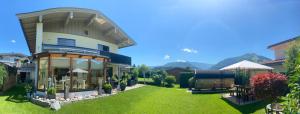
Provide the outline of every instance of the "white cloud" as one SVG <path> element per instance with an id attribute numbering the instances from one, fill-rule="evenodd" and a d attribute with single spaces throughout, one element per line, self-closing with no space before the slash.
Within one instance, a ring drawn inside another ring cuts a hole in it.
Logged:
<path id="1" fill-rule="evenodd" d="M 189 53 L 198 53 L 198 51 L 194 49 L 187 48 L 183 48 L 182 51 Z"/>
<path id="2" fill-rule="evenodd" d="M 15 40 L 11 40 L 11 43 L 16 43 L 16 41 Z"/>
<path id="3" fill-rule="evenodd" d="M 186 62 L 186 60 L 185 60 L 184 60 L 179 59 L 175 61 L 179 62 Z"/>
<path id="4" fill-rule="evenodd" d="M 164 56 L 164 59 L 167 60 L 171 58 L 171 56 L 167 54 L 167 55 Z"/>

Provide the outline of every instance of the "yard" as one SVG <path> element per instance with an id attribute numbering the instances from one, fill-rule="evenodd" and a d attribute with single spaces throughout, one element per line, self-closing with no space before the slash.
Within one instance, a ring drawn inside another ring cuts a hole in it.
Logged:
<path id="1" fill-rule="evenodd" d="M 147 86 L 133 90 L 130 90 L 113 96 L 91 100 L 82 101 L 75 103 L 64 105 L 61 110 L 55 111 L 32 104 L 24 99 L 20 94 L 22 90 L 19 86 L 10 91 L 0 96 L 0 114 L 23 113 L 62 113 L 66 114 L 75 113 L 105 113 L 110 114 L 115 113 L 119 114 L 126 113 L 161 113 L 165 114 L 176 113 L 182 113 L 190 114 L 195 113 L 199 114 L 204 113 L 216 114 L 223 113 L 231 114 L 238 113 L 264 113 L 263 107 L 267 104 L 263 102 L 244 106 L 236 106 L 229 103 L 225 101 L 220 98 L 220 94 L 193 94 L 186 92 L 186 89 L 172 88 L 168 88 L 152 86 Z"/>

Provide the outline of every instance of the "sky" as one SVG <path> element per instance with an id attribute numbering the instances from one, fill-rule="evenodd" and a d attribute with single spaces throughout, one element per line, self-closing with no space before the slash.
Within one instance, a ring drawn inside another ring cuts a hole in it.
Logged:
<path id="1" fill-rule="evenodd" d="M 153 66 L 162 65 L 169 62 L 180 61 L 190 61 L 214 64 L 226 58 L 242 55 L 246 53 L 255 53 L 273 59 L 274 55 L 272 50 L 266 49 L 269 45 L 298 36 L 300 35 L 300 0 L 108 0 L 25 0 L 9 0 L 9 2 L 2 2 L 0 8 L 1 12 L 0 25 L 0 53 L 10 52 L 21 53 L 30 55 L 21 27 L 17 18 L 16 14 L 57 7 L 77 7 L 93 9 L 100 11 L 119 26 L 133 39 L 137 42 L 137 45 L 120 49 L 119 53 L 132 57 L 132 63 L 137 65 L 142 64 Z"/>

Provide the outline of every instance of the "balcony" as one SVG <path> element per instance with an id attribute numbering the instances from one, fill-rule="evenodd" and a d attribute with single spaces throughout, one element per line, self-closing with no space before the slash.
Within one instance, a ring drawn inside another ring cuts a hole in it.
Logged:
<path id="1" fill-rule="evenodd" d="M 43 52 L 66 53 L 74 53 L 87 55 L 102 56 L 110 58 L 112 64 L 113 63 L 120 64 L 131 65 L 131 57 L 126 56 L 109 52 L 104 51 L 100 50 L 87 48 L 81 47 L 66 46 L 58 45 L 47 44 L 43 44 L 42 49 L 43 47 Z"/>

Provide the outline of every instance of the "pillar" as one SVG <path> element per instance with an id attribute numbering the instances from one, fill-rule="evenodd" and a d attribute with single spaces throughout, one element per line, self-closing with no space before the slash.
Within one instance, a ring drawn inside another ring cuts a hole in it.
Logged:
<path id="1" fill-rule="evenodd" d="M 35 48 L 36 46 L 35 50 L 35 53 L 39 53 L 42 52 L 42 47 L 43 33 L 43 23 L 40 22 L 36 24 L 36 43 Z"/>

